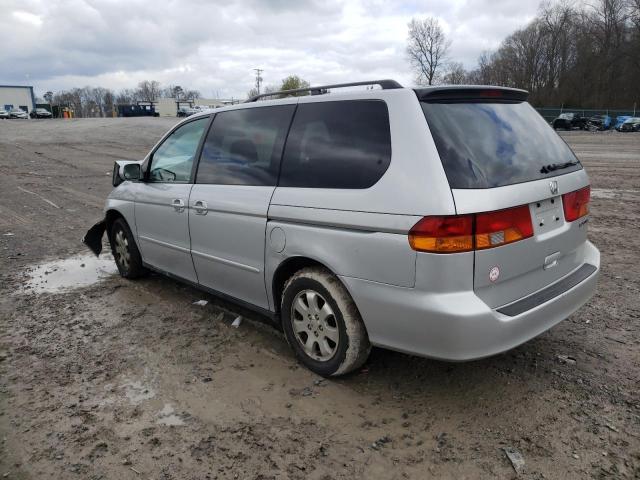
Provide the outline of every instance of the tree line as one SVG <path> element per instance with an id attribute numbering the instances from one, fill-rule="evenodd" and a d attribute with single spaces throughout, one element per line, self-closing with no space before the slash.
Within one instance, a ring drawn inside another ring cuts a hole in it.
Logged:
<path id="1" fill-rule="evenodd" d="M 162 88 L 160 82 L 153 80 L 140 81 L 137 88 L 125 88 L 116 93 L 109 88 L 88 86 L 81 88 L 75 88 L 55 92 L 48 91 L 43 96 L 44 100 L 49 104 L 72 108 L 78 117 L 100 117 L 111 116 L 116 105 L 127 104 L 134 104 L 138 102 L 154 102 L 161 98 L 174 98 L 181 101 L 187 101 L 201 97 L 200 91 L 184 88 L 178 85 L 172 85 Z"/>
<path id="2" fill-rule="evenodd" d="M 530 102 L 537 106 L 555 106 L 566 105 L 585 108 L 629 108 L 640 102 L 640 0 L 597 0 L 593 3 L 570 4 L 565 2 L 541 4 L 537 16 L 527 25 L 508 36 L 496 50 L 482 54 L 475 69 L 466 71 L 461 63 L 455 62 L 449 57 L 450 45 L 436 19 L 413 19 L 408 26 L 407 56 L 419 84 L 471 84 L 498 85 L 526 89 L 531 93 Z"/>
<path id="3" fill-rule="evenodd" d="M 161 98 L 173 98 L 180 101 L 187 101 L 202 97 L 198 90 L 184 88 L 178 85 L 170 85 L 163 88 L 159 82 L 154 80 L 140 81 L 136 89 L 126 88 L 116 92 L 108 88 L 87 86 L 82 88 L 74 88 L 56 92 L 48 91 L 43 96 L 44 101 L 49 104 L 72 108 L 77 117 L 102 117 L 111 116 L 115 106 L 133 104 L 140 102 L 154 102 Z M 282 80 L 278 85 L 268 85 L 262 88 L 261 93 L 272 93 L 285 90 L 309 87 L 309 82 L 296 75 L 290 75 Z M 257 87 L 247 92 L 248 98 L 257 94 Z"/>

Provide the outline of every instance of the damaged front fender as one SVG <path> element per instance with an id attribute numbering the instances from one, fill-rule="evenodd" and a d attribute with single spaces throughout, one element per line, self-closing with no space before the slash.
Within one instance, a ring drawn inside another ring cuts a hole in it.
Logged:
<path id="1" fill-rule="evenodd" d="M 82 242 L 98 257 L 102 250 L 102 238 L 106 229 L 106 219 L 103 219 L 94 225 L 90 228 L 82 239 Z"/>

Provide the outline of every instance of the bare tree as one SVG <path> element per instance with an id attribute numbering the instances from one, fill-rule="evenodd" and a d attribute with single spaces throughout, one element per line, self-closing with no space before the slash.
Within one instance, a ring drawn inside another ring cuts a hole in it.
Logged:
<path id="1" fill-rule="evenodd" d="M 424 19 L 412 19 L 408 25 L 408 41 L 406 50 L 410 63 L 416 74 L 418 83 L 432 85 L 437 79 L 447 61 L 450 42 L 446 38 L 444 33 L 437 19 L 432 17 Z"/>
<path id="2" fill-rule="evenodd" d="M 160 83 L 154 80 L 150 81 L 147 80 L 139 82 L 137 91 L 140 101 L 153 102 L 157 100 L 160 96 Z"/>
<path id="3" fill-rule="evenodd" d="M 179 100 L 183 97 L 184 89 L 179 85 L 169 85 L 161 91 L 162 96 L 166 98 L 173 98 Z"/>
<path id="4" fill-rule="evenodd" d="M 539 105 L 568 105 L 585 108 L 610 108 L 631 109 L 640 96 L 640 0 L 598 0 L 580 5 L 565 0 L 554 4 L 543 4 L 536 18 L 525 27 L 515 31 L 505 39 L 496 51 L 483 54 L 478 61 L 478 68 L 471 73 L 469 80 L 478 83 L 512 86 L 529 90 L 532 103 Z"/>
<path id="5" fill-rule="evenodd" d="M 197 90 L 184 90 L 183 94 L 183 98 L 189 100 L 193 100 L 201 97 L 201 93 Z"/>
<path id="6" fill-rule="evenodd" d="M 465 69 L 462 63 L 458 62 L 451 62 L 447 65 L 446 72 L 443 77 L 443 83 L 453 85 L 458 85 L 467 83 L 468 72 Z"/>
<path id="7" fill-rule="evenodd" d="M 258 96 L 258 91 L 257 87 L 252 87 L 247 93 L 247 98 L 249 99 L 255 97 L 257 94 Z"/>

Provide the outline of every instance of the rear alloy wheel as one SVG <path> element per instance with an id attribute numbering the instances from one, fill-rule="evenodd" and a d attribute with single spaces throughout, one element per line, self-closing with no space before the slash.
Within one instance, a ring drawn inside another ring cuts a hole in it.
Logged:
<path id="1" fill-rule="evenodd" d="M 121 217 L 114 221 L 109 233 L 109 237 L 112 253 L 116 263 L 119 272 L 122 277 L 130 279 L 138 278 L 146 273 L 147 271 L 142 264 L 142 260 L 138 249 L 132 234 L 127 224 Z"/>
<path id="2" fill-rule="evenodd" d="M 295 338 L 308 356 L 318 361 L 328 361 L 335 355 L 340 340 L 340 336 L 336 319 L 333 310 L 321 294 L 313 290 L 304 290 L 297 294 L 293 301 L 290 316 Z"/>
<path id="3" fill-rule="evenodd" d="M 345 374 L 362 366 L 368 357 L 371 348 L 364 324 L 351 297 L 340 280 L 324 268 L 310 267 L 298 271 L 285 284 L 281 307 L 283 327 L 287 340 L 298 358 L 307 368 L 323 376 L 335 376 Z"/>

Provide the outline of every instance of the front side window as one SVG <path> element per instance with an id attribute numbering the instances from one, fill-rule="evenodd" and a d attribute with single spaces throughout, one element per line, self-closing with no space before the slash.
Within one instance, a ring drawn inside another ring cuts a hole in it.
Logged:
<path id="1" fill-rule="evenodd" d="M 279 187 L 292 187 L 356 189 L 369 188 L 379 180 L 388 168 L 391 160 L 391 143 L 388 111 L 385 102 L 378 100 L 348 100 L 300 104 L 297 109 L 285 149 Z"/>
<path id="2" fill-rule="evenodd" d="M 152 156 L 149 174 L 149 182 L 165 182 L 188 183 L 190 180 L 192 167 L 199 143 L 205 128 L 209 120 L 209 117 L 204 117 L 183 125 L 177 129 L 168 137 L 164 141 L 157 149 Z"/>
<path id="3" fill-rule="evenodd" d="M 224 112 L 217 114 L 204 144 L 197 172 L 196 183 L 203 184 L 276 186 L 283 146 L 295 105 L 283 105 L 281 106 L 257 107 Z"/>

